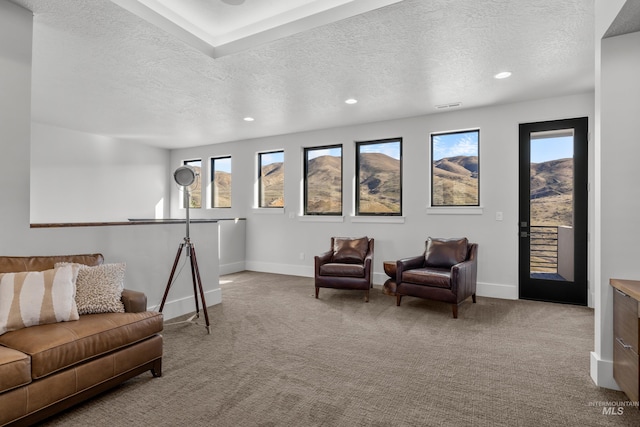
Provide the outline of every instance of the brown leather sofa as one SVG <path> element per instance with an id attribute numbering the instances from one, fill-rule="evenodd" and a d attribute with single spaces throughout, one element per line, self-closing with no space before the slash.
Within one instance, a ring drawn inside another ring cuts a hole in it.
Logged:
<path id="1" fill-rule="evenodd" d="M 314 257 L 315 269 L 315 298 L 318 298 L 319 287 L 341 289 L 365 290 L 365 302 L 369 302 L 369 292 L 372 285 L 372 277 L 371 273 L 374 249 L 374 239 L 365 237 L 354 239 L 331 237 L 331 250 Z"/>
<path id="2" fill-rule="evenodd" d="M 146 311 L 146 296 L 140 292 L 126 290 L 121 294 L 126 312 L 79 315 L 79 320 L 27 327 L 0 335 L 0 426 L 11 425 L 30 425 L 85 400 L 145 371 L 149 371 L 156 377 L 161 376 L 163 318 L 161 313 Z M 57 262 L 73 262 L 93 266 L 101 264 L 105 258 L 100 254 L 84 255 L 23 257 L 0 256 L 0 273 L 28 271 L 41 271 L 52 269 Z"/>
<path id="3" fill-rule="evenodd" d="M 414 257 L 402 259 L 396 262 L 395 283 L 385 283 L 385 289 L 390 289 L 395 292 L 398 307 L 403 296 L 411 296 L 445 302 L 451 304 L 454 319 L 458 317 L 458 306 L 471 295 L 474 304 L 476 301 L 477 261 L 478 244 L 468 242 L 467 238 L 453 239 L 443 239 L 429 238 L 426 243 L 426 248 L 424 254 Z"/>

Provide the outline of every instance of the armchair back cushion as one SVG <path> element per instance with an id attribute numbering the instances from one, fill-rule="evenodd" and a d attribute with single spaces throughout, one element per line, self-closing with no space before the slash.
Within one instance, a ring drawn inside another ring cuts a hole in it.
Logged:
<path id="1" fill-rule="evenodd" d="M 428 267 L 445 268 L 449 268 L 456 264 L 465 261 L 467 257 L 468 247 L 468 238 L 448 239 L 433 238 L 429 237 L 426 243 L 425 258 L 425 265 Z"/>
<path id="2" fill-rule="evenodd" d="M 334 237 L 332 263 L 358 264 L 362 264 L 367 254 L 369 244 L 369 240 L 366 236 L 364 237 L 355 239 L 345 238 L 335 238 Z"/>

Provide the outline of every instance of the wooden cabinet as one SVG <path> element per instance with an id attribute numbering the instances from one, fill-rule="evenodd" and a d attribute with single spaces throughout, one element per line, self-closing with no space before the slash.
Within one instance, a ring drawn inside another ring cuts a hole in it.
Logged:
<path id="1" fill-rule="evenodd" d="M 639 342 L 640 320 L 640 281 L 611 279 L 610 283 L 614 290 L 613 312 L 614 318 L 614 331 L 613 374 L 615 380 L 631 401 L 639 401 L 640 397 Z"/>

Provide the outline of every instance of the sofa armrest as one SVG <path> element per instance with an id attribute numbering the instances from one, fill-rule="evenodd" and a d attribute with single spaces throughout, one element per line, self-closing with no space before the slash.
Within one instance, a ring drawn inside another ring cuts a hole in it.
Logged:
<path id="1" fill-rule="evenodd" d="M 399 284 L 402 282 L 402 275 L 404 271 L 417 268 L 420 268 L 424 266 L 425 261 L 424 254 L 419 256 L 411 257 L 397 260 L 396 265 L 396 283 Z"/>
<path id="2" fill-rule="evenodd" d="M 143 312 L 147 311 L 147 299 L 146 295 L 142 292 L 125 289 L 124 288 L 121 299 L 123 303 L 125 308 L 125 312 L 133 313 L 138 312 Z"/>

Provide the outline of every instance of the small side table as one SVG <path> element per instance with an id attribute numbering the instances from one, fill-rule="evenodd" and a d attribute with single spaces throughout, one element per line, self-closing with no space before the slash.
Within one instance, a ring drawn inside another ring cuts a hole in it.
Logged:
<path id="1" fill-rule="evenodd" d="M 396 296 L 396 290 L 397 286 L 396 281 L 396 261 L 383 261 L 383 267 L 385 272 L 390 278 L 384 283 L 382 291 L 385 295 Z"/>

